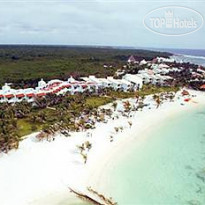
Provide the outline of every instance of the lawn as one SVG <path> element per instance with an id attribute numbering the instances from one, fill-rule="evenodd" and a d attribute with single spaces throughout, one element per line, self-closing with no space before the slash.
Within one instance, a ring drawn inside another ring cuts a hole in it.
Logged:
<path id="1" fill-rule="evenodd" d="M 112 98 L 106 97 L 90 97 L 86 99 L 86 106 L 94 108 L 107 104 L 111 102 L 112 102 Z"/>
<path id="2" fill-rule="evenodd" d="M 38 124 L 34 124 L 30 122 L 26 119 L 20 119 L 17 121 L 17 125 L 18 129 L 17 134 L 21 137 L 32 133 L 36 131 L 38 131 L 42 129 L 42 125 Z M 34 129 L 35 128 L 37 129 Z"/>
<path id="3" fill-rule="evenodd" d="M 144 96 L 158 93 L 167 92 L 177 92 L 179 89 L 179 87 L 161 87 L 150 85 L 144 85 L 142 89 L 136 93 L 140 96 Z"/>

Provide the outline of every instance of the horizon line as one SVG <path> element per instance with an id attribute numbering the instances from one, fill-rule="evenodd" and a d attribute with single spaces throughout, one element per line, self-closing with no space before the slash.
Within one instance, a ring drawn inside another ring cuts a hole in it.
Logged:
<path id="1" fill-rule="evenodd" d="M 17 43 L 5 44 L 0 43 L 0 46 L 40 46 L 61 47 L 87 47 L 104 48 L 112 48 L 112 49 L 116 48 L 137 50 L 140 49 L 146 50 L 153 49 L 165 49 L 178 50 L 182 49 L 187 50 L 205 50 L 205 49 L 201 48 L 181 48 L 159 47 L 149 47 L 133 46 L 115 45 L 92 45 L 74 44 L 39 44 L 21 43 Z"/>

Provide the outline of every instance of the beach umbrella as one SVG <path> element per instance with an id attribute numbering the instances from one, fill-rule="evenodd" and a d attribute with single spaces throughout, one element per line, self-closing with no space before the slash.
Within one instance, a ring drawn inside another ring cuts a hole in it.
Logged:
<path id="1" fill-rule="evenodd" d="M 186 95 L 190 95 L 188 91 L 184 90 L 183 90 L 181 94 L 184 96 Z"/>

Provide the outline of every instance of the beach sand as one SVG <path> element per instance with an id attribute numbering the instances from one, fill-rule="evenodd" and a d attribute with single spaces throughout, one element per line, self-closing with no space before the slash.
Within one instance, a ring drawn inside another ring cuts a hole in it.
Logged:
<path id="1" fill-rule="evenodd" d="M 86 187 L 90 186 L 96 190 L 104 194 L 109 197 L 109 191 L 106 187 L 109 182 L 109 171 L 112 167 L 112 160 L 121 160 L 129 150 L 129 145 L 138 143 L 140 147 L 140 142 L 147 139 L 147 134 L 164 120 L 177 113 L 187 111 L 201 105 L 205 105 L 205 94 L 197 91 L 188 91 L 193 95 L 198 95 L 188 102 L 184 102 L 184 97 L 181 96 L 179 91 L 173 103 L 169 101 L 163 103 L 157 110 L 156 105 L 151 96 L 148 96 L 144 102 L 150 104 L 141 111 L 131 112 L 132 117 L 128 118 L 121 116 L 118 111 L 123 109 L 122 100 L 118 101 L 117 111 L 113 115 L 118 115 L 120 119 L 108 119 L 108 123 L 96 123 L 96 128 L 88 131 L 92 133 L 92 137 L 87 137 L 87 132 L 83 132 L 71 133 L 71 137 L 57 136 L 54 142 L 37 142 L 35 138 L 36 133 L 29 136 L 21 142 L 18 150 L 11 151 L 7 154 L 0 154 L 0 205 L 14 205 L 18 204 L 25 205 L 44 205 L 83 204 L 73 196 L 69 191 L 69 187 L 79 191 L 86 192 Z M 92 147 L 88 154 L 88 159 L 86 164 L 83 163 L 82 157 L 79 153 L 77 147 L 86 141 L 92 142 Z M 123 131 L 116 133 L 114 128 L 123 126 Z M 133 121 L 131 129 L 128 121 Z M 137 100 L 129 99 L 132 104 Z M 113 136 L 113 142 L 110 142 L 110 136 Z M 110 104 L 103 106 L 110 109 Z"/>

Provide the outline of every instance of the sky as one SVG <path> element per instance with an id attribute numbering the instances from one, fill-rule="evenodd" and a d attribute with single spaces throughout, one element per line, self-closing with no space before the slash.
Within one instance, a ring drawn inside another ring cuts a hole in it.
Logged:
<path id="1" fill-rule="evenodd" d="M 52 0 L 40 1 L 23 0 L 19 1 L 15 0 L 10 1 L 6 0 L 4 1 L 0 0 L 0 44 L 34 44 L 69 45 L 83 45 L 106 46 L 118 46 L 141 47 L 166 48 L 177 48 L 200 49 L 205 49 L 205 28 L 204 24 L 197 32 L 181 36 L 165 36 L 152 32 L 144 27 L 143 20 L 148 13 L 154 9 L 166 6 L 183 6 L 191 8 L 202 14 L 204 18 L 205 4 L 203 1 L 174 1 L 166 0 L 162 1 L 146 0 L 142 1 L 110 0 L 78 0 L 56 1 Z"/>

